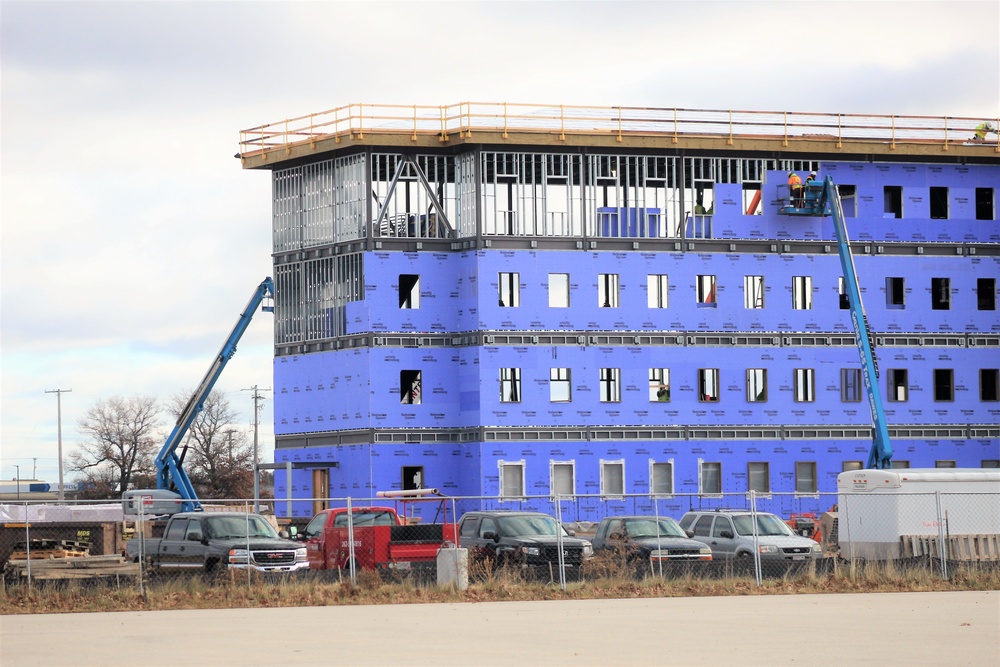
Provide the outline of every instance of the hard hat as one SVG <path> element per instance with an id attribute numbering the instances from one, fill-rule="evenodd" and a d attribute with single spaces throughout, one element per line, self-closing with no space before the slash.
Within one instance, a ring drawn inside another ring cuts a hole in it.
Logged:
<path id="1" fill-rule="evenodd" d="M 789 171 L 787 175 L 790 176 L 791 176 L 795 173 L 793 171 Z"/>
<path id="2" fill-rule="evenodd" d="M 817 175 L 815 171 L 811 171 L 809 175 L 811 176 L 815 176 Z"/>

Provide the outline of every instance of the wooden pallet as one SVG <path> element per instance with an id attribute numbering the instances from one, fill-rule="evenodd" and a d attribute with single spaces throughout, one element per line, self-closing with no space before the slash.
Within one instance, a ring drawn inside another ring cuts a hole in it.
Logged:
<path id="1" fill-rule="evenodd" d="M 27 577 L 30 564 L 30 572 L 32 579 L 88 579 L 104 577 L 138 575 L 139 567 L 138 563 L 130 563 L 122 556 L 114 555 L 94 556 L 44 559 L 40 560 L 9 560 L 4 571 L 12 580 Z"/>
<path id="2" fill-rule="evenodd" d="M 65 558 L 80 558 L 89 556 L 89 551 L 76 549 L 33 549 L 29 552 L 25 551 L 13 551 L 9 560 L 45 560 Z"/>

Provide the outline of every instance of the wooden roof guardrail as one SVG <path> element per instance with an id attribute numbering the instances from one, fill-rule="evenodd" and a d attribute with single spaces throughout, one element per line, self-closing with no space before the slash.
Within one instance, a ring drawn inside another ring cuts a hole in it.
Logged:
<path id="1" fill-rule="evenodd" d="M 888 145 L 892 150 L 900 146 L 937 144 L 947 151 L 950 146 L 984 145 L 1000 154 L 1000 133 L 989 133 L 985 142 L 974 142 L 976 128 L 987 119 L 994 128 L 1000 128 L 1000 120 L 963 117 L 699 109 L 470 102 L 441 106 L 413 105 L 353 104 L 263 125 L 240 131 L 239 158 L 265 158 L 275 151 L 291 152 L 291 148 L 329 139 L 363 140 L 366 134 L 409 134 L 410 140 L 436 136 L 439 142 L 448 142 L 453 135 L 470 140 L 478 132 L 494 132 L 506 139 L 511 134 L 542 134 L 565 140 L 567 135 L 612 137 L 619 142 L 628 137 L 661 137 L 677 144 L 682 137 L 724 138 L 729 146 L 737 139 L 779 139 L 784 147 L 803 141 L 826 141 L 840 149 L 845 141 Z"/>

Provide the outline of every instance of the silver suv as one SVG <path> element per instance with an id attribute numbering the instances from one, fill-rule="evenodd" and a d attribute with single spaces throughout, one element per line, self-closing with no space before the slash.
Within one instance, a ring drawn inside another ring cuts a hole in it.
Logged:
<path id="1" fill-rule="evenodd" d="M 710 546 L 714 559 L 752 557 L 754 545 L 754 525 L 753 516 L 749 510 L 722 510 L 688 511 L 678 522 L 689 536 Z M 821 545 L 813 540 L 796 534 L 778 517 L 772 513 L 756 512 L 757 542 L 761 558 L 768 560 L 784 560 L 793 561 L 818 559 L 822 556 Z"/>

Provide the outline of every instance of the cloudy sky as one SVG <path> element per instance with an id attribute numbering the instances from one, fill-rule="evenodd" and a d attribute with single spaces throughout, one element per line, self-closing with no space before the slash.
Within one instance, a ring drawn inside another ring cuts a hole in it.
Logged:
<path id="1" fill-rule="evenodd" d="M 196 386 L 257 284 L 270 272 L 270 173 L 242 171 L 235 156 L 239 130 L 350 103 L 443 104 L 471 101 L 993 117 L 1000 115 L 1000 1 L 635 2 L 11 2 L 0 2 L 0 478 L 29 477 L 57 481 L 56 397 L 45 390 L 72 389 L 62 400 L 64 455 L 81 442 L 76 423 L 100 399 L 146 395 L 163 399 Z M 256 317 L 217 387 L 241 413 L 246 428 L 252 417 L 251 387 L 271 388 L 271 318 Z M 262 459 L 273 462 L 270 399 L 262 412 Z"/>

